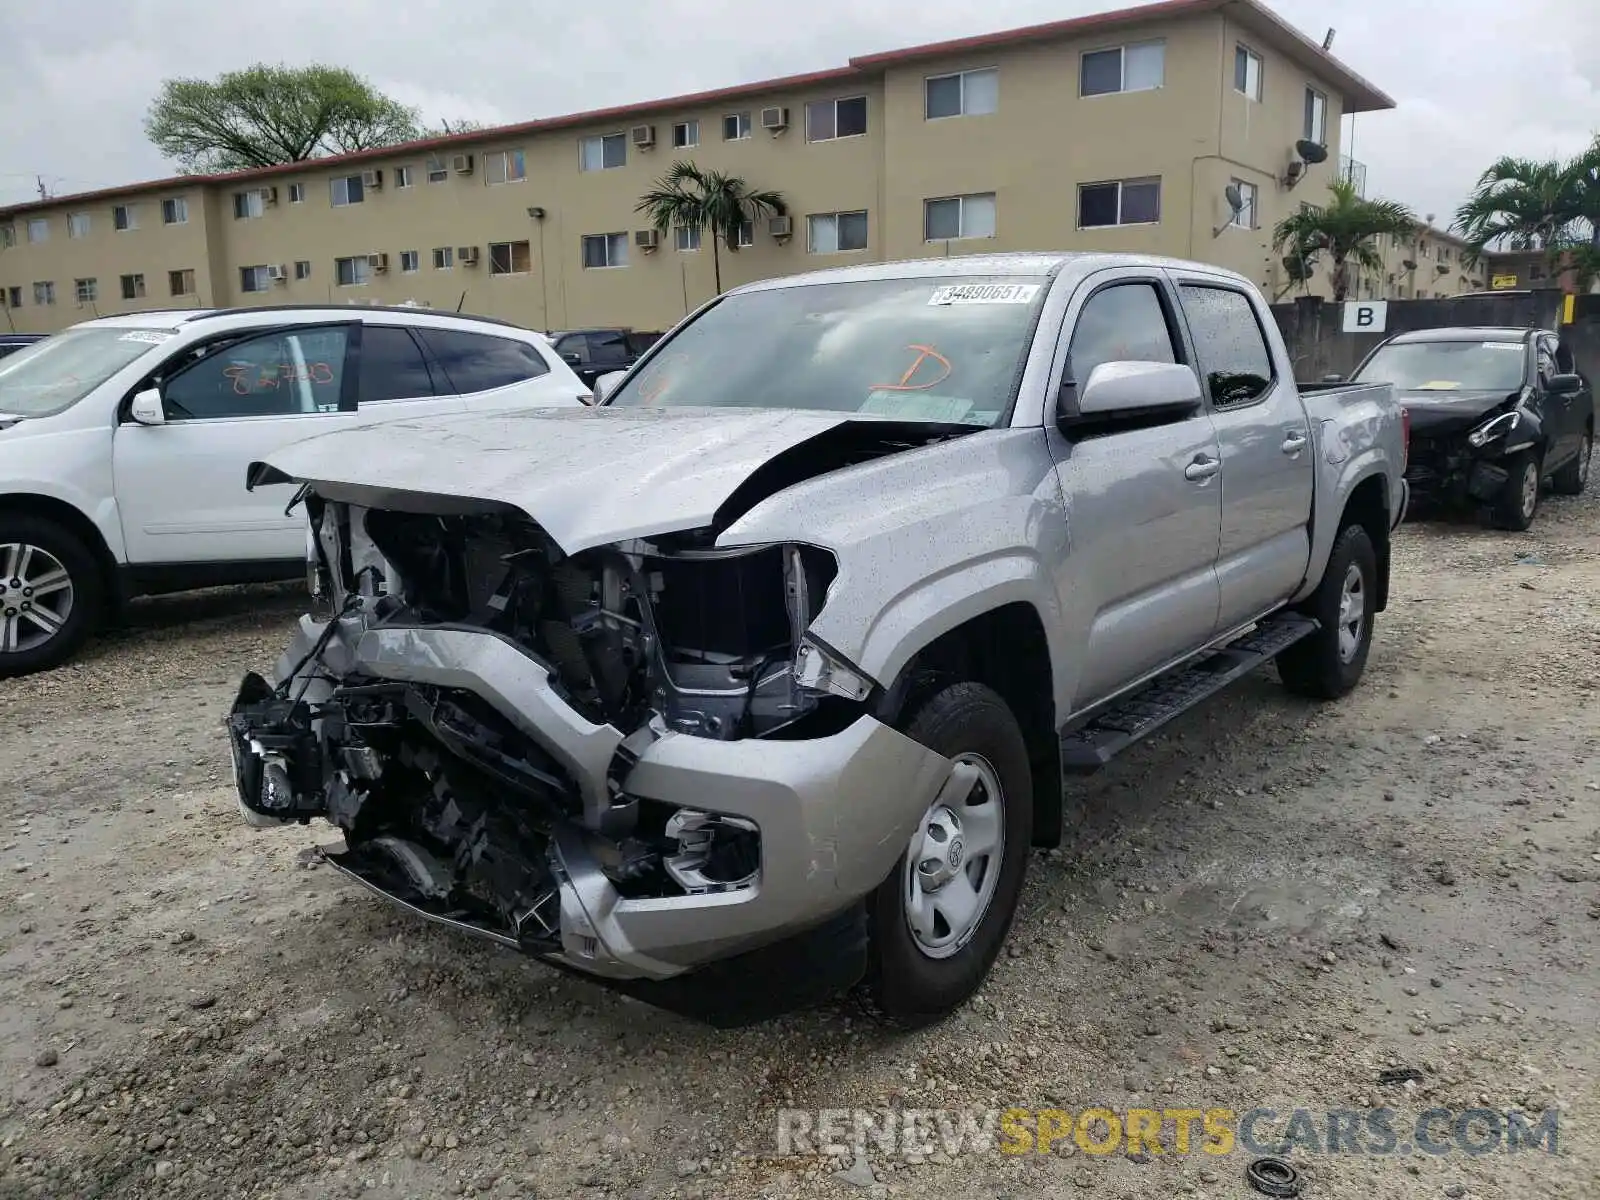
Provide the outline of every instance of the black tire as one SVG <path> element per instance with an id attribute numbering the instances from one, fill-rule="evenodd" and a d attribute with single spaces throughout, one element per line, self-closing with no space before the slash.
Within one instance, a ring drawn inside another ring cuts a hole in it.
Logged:
<path id="1" fill-rule="evenodd" d="M 1275 660 L 1282 683 L 1293 693 L 1315 699 L 1332 700 L 1347 694 L 1360 681 L 1371 645 L 1377 578 L 1377 555 L 1367 531 L 1359 525 L 1349 525 L 1341 533 L 1333 546 L 1323 579 L 1312 597 L 1301 607 L 1303 612 L 1319 621 L 1319 630 L 1280 653 Z M 1364 611 L 1353 652 L 1347 655 L 1341 647 L 1341 609 L 1346 583 L 1352 572 L 1358 572 Z"/>
<path id="2" fill-rule="evenodd" d="M 70 657 L 99 626 L 104 616 L 106 589 L 101 569 L 92 552 L 77 535 L 54 521 L 29 515 L 0 515 L 0 573 L 12 565 L 9 547 L 27 546 L 50 557 L 66 571 L 73 593 L 65 619 L 54 633 L 43 636 L 39 625 L 23 616 L 23 605 L 32 605 L 34 598 L 22 577 L 0 579 L 6 590 L 0 597 L 0 678 L 20 676 L 52 668 Z M 8 649 L 7 629 L 19 630 L 18 643 L 32 642 L 19 649 Z M 58 610 L 61 602 L 56 600 L 50 611 Z"/>
<path id="3" fill-rule="evenodd" d="M 1539 507 L 1542 472 L 1540 459 L 1534 451 L 1526 450 L 1511 456 L 1506 460 L 1507 481 L 1491 508 L 1491 521 L 1497 528 L 1521 532 L 1531 527 Z"/>
<path id="4" fill-rule="evenodd" d="M 1592 430 L 1586 430 L 1583 435 L 1579 455 L 1552 475 L 1552 490 L 1560 495 L 1574 496 L 1582 494 L 1586 488 L 1593 445 Z"/>
<path id="5" fill-rule="evenodd" d="M 901 726 L 909 737 L 946 756 L 977 755 L 991 767 L 999 785 L 1003 825 L 998 876 L 990 900 L 965 943 L 947 957 L 932 957 L 921 949 L 907 917 L 905 896 L 908 846 L 888 878 L 866 899 L 870 944 L 868 969 L 857 997 L 877 1020 L 908 1030 L 941 1020 L 971 997 L 982 984 L 1006 940 L 1016 914 L 1031 846 L 1033 796 L 1030 764 L 1023 735 L 1014 715 L 999 694 L 984 685 L 965 681 L 945 686 L 915 706 Z"/>

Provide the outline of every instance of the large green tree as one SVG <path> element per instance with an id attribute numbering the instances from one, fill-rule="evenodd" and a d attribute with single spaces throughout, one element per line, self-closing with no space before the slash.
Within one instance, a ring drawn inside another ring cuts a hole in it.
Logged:
<path id="1" fill-rule="evenodd" d="M 737 251 L 741 226 L 765 216 L 787 214 L 787 203 L 778 191 L 751 189 L 744 179 L 713 170 L 704 170 L 688 160 L 678 160 L 639 200 L 635 210 L 649 218 L 658 232 L 664 235 L 674 227 L 684 227 L 711 234 L 716 292 L 722 292 L 719 244 L 726 244 L 730 251 Z"/>
<path id="2" fill-rule="evenodd" d="M 316 64 L 300 68 L 261 64 L 210 79 L 165 80 L 146 117 L 145 131 L 155 146 L 186 173 L 213 173 L 269 166 L 394 144 L 420 136 L 417 112 L 378 92 L 371 84 L 346 68 Z"/>
<path id="3" fill-rule="evenodd" d="M 1344 302 L 1351 287 L 1351 263 L 1363 270 L 1379 270 L 1383 262 L 1375 244 L 1382 235 L 1411 236 L 1419 222 L 1412 210 L 1399 202 L 1362 198 L 1352 181 L 1337 180 L 1331 184 L 1328 203 L 1321 205 L 1303 204 L 1300 209 L 1279 223 L 1274 232 L 1274 241 L 1285 258 L 1290 280 L 1305 282 L 1325 255 L 1330 265 L 1334 301 Z"/>
<path id="4" fill-rule="evenodd" d="M 1578 239 L 1580 220 L 1588 223 L 1587 239 L 1593 239 L 1600 202 L 1600 188 L 1596 184 L 1596 173 L 1600 168 L 1600 155 L 1595 150 L 1566 162 L 1502 157 L 1482 173 L 1471 196 L 1457 209 L 1452 227 L 1467 240 L 1475 254 L 1496 245 L 1515 250 L 1560 250 Z"/>

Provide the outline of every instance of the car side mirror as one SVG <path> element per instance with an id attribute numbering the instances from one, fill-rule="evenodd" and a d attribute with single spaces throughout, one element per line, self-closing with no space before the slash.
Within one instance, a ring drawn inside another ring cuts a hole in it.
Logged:
<path id="1" fill-rule="evenodd" d="M 582 365 L 582 360 L 580 355 L 575 352 L 563 352 L 561 355 L 562 360 L 570 366 L 574 367 L 578 367 Z"/>
<path id="2" fill-rule="evenodd" d="M 601 375 L 597 378 L 593 388 L 595 403 L 599 404 L 610 391 L 614 389 L 617 384 L 625 375 L 626 371 L 612 371 Z"/>
<path id="3" fill-rule="evenodd" d="M 1550 393 L 1559 395 L 1576 393 L 1582 389 L 1583 383 L 1581 376 L 1575 373 L 1562 373 L 1551 376 L 1547 385 L 1547 389 Z"/>
<path id="4" fill-rule="evenodd" d="M 1199 380 L 1193 368 L 1179 364 L 1138 361 L 1117 361 L 1098 364 L 1081 386 L 1064 385 L 1058 398 L 1057 423 L 1065 430 L 1074 426 L 1120 416 L 1187 416 L 1199 409 L 1202 399 Z"/>
<path id="5" fill-rule="evenodd" d="M 163 400 L 159 389 L 151 388 L 137 393 L 133 396 L 130 407 L 130 416 L 134 422 L 147 426 L 159 426 L 165 424 L 165 414 Z"/>

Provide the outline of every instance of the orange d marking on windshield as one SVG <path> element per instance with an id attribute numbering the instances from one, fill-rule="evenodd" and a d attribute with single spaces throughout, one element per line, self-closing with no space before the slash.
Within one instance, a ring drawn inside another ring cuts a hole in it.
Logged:
<path id="1" fill-rule="evenodd" d="M 917 391 L 931 389 L 949 377 L 953 370 L 951 362 L 931 346 L 910 343 L 906 348 L 916 352 L 916 357 L 897 383 L 881 383 L 870 385 L 872 390 L 901 391 Z M 930 359 L 942 367 L 942 372 L 935 377 L 921 382 L 912 382 Z"/>

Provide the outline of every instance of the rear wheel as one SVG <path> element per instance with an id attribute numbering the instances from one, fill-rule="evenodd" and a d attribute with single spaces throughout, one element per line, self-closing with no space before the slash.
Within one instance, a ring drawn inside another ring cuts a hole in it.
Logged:
<path id="1" fill-rule="evenodd" d="M 1531 527 L 1539 506 L 1542 475 L 1540 458 L 1530 449 L 1511 456 L 1506 462 L 1507 480 L 1493 507 L 1492 514 L 1493 523 L 1500 528 L 1515 531 L 1524 531 Z"/>
<path id="2" fill-rule="evenodd" d="M 1555 492 L 1565 495 L 1578 495 L 1583 493 L 1586 488 L 1593 442 L 1592 432 L 1586 431 L 1583 436 L 1578 456 L 1555 473 L 1552 478 L 1552 487 Z"/>
<path id="3" fill-rule="evenodd" d="M 1275 662 L 1284 685 L 1295 694 L 1326 700 L 1339 698 L 1355 687 L 1363 672 L 1370 648 L 1376 597 L 1377 559 L 1368 531 L 1358 525 L 1347 526 L 1335 542 L 1323 579 L 1303 611 L 1318 621 L 1319 628 L 1278 655 Z"/>
<path id="4" fill-rule="evenodd" d="M 906 735 L 954 761 L 953 787 L 947 786 L 919 823 L 904 854 L 883 884 L 867 899 L 871 953 L 861 995 L 866 1006 L 879 1019 L 909 1029 L 940 1020 L 967 1000 L 981 985 L 1005 941 L 1017 909 L 1031 841 L 1033 783 L 1022 731 L 1003 698 L 986 686 L 965 681 L 944 687 L 916 707 L 904 728 Z"/>
<path id="5" fill-rule="evenodd" d="M 0 515 L 0 678 L 22 675 L 54 667 L 75 652 L 99 624 L 104 604 L 104 583 L 93 555 L 75 534 L 53 521 L 36 517 Z"/>

